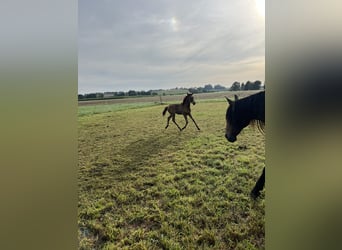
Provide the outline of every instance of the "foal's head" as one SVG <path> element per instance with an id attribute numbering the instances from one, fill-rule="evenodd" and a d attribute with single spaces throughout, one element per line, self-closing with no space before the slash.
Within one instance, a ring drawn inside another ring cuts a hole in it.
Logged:
<path id="1" fill-rule="evenodd" d="M 184 105 L 192 103 L 194 106 L 196 103 L 194 100 L 193 93 L 187 93 L 187 97 L 186 95 L 183 101 L 183 104 L 186 104 Z"/>
<path id="2" fill-rule="evenodd" d="M 237 95 L 235 95 L 235 101 L 230 100 L 226 97 L 227 100 L 229 104 L 229 106 L 226 113 L 226 132 L 225 136 L 229 142 L 235 142 L 236 140 L 237 135 L 240 133 L 243 128 L 249 125 L 250 121 L 244 114 L 244 109 L 238 99 Z"/>

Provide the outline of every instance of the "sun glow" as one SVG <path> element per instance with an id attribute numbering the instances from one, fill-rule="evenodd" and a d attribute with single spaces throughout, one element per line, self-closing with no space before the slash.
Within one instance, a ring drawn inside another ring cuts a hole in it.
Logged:
<path id="1" fill-rule="evenodd" d="M 263 17 L 265 17 L 265 0 L 255 0 L 256 8 L 259 14 Z"/>
<path id="2" fill-rule="evenodd" d="M 169 20 L 170 24 L 170 25 L 173 31 L 178 31 L 179 27 L 179 23 L 177 19 L 175 18 L 177 17 L 172 17 L 170 21 Z"/>
<path id="3" fill-rule="evenodd" d="M 176 17 L 171 17 L 173 18 L 166 19 L 162 19 L 158 20 L 159 23 L 163 25 L 168 25 L 171 30 L 175 32 L 179 31 L 180 22 L 179 21 Z"/>

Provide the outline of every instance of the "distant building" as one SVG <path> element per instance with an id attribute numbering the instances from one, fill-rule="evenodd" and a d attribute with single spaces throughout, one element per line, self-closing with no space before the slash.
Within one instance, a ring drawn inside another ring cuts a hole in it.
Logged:
<path id="1" fill-rule="evenodd" d="M 115 96 L 115 93 L 113 92 L 104 92 L 103 98 L 111 98 Z"/>

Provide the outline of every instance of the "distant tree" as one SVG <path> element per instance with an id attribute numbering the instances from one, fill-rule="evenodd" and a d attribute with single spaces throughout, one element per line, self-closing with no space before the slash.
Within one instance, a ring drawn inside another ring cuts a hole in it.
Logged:
<path id="1" fill-rule="evenodd" d="M 80 94 L 78 94 L 78 100 L 81 100 L 85 98 L 84 95 Z"/>
<path id="2" fill-rule="evenodd" d="M 204 92 L 204 88 L 202 87 L 198 87 L 197 89 L 198 93 L 203 93 Z"/>
<path id="3" fill-rule="evenodd" d="M 88 93 L 90 94 L 85 94 L 85 98 L 88 99 L 95 99 L 96 97 L 96 93 Z"/>
<path id="4" fill-rule="evenodd" d="M 261 81 L 258 80 L 254 82 L 253 90 L 254 89 L 255 90 L 259 90 L 261 86 Z"/>
<path id="5" fill-rule="evenodd" d="M 245 90 L 245 85 L 246 84 L 242 83 L 241 84 L 240 90 Z"/>
<path id="6" fill-rule="evenodd" d="M 241 86 L 240 88 L 240 83 L 236 81 L 231 85 L 230 90 L 232 91 L 236 91 L 240 90 Z"/>
<path id="7" fill-rule="evenodd" d="M 125 92 L 121 91 L 120 91 L 116 93 L 116 96 L 125 96 Z"/>
<path id="8" fill-rule="evenodd" d="M 204 86 L 204 92 L 209 92 L 213 90 L 213 86 L 210 84 L 208 84 Z"/>
<path id="9" fill-rule="evenodd" d="M 214 86 L 214 89 L 218 91 L 222 91 L 227 89 L 223 86 L 218 84 Z"/>
<path id="10" fill-rule="evenodd" d="M 253 88 L 253 83 L 249 81 L 247 81 L 245 85 L 244 90 L 252 90 Z"/>
<path id="11" fill-rule="evenodd" d="M 128 92 L 128 96 L 136 96 L 137 94 L 135 90 L 129 90 Z"/>
<path id="12" fill-rule="evenodd" d="M 196 94 L 194 93 L 199 93 L 197 88 L 190 88 L 187 90 L 191 93 Z"/>

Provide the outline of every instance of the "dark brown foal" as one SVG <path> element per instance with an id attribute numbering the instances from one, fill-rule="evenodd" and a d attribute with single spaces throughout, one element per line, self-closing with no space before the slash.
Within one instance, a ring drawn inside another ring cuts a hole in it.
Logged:
<path id="1" fill-rule="evenodd" d="M 198 130 L 200 130 L 200 129 L 193 118 L 191 114 L 190 104 L 192 103 L 194 105 L 196 104 L 194 100 L 193 95 L 192 93 L 188 93 L 181 104 L 172 104 L 166 107 L 165 108 L 162 114 L 165 115 L 167 111 L 171 114 L 169 116 L 167 119 L 167 124 L 165 128 L 165 129 L 168 128 L 170 119 L 172 118 L 172 120 L 176 125 L 180 131 L 181 131 L 187 127 L 188 123 L 187 115 L 191 118 Z M 176 114 L 181 114 L 183 115 L 186 122 L 183 128 L 179 128 L 181 127 L 176 123 L 175 118 Z"/>

